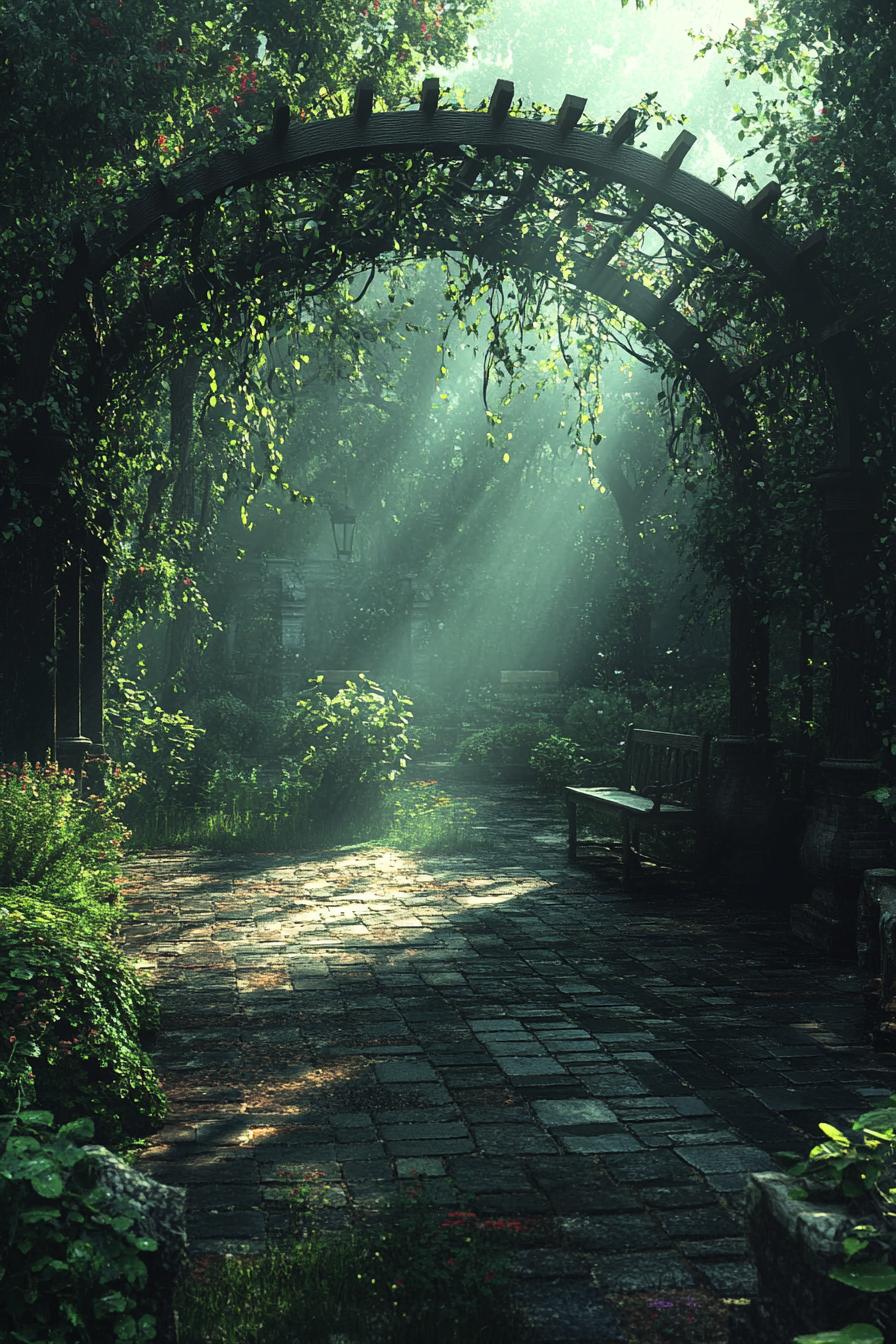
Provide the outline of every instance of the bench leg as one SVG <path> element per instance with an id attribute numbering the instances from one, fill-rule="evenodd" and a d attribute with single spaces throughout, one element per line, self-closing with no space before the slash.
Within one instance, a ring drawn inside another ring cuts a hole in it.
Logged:
<path id="1" fill-rule="evenodd" d="M 568 860 L 571 864 L 576 862 L 577 854 L 577 803 L 575 798 L 567 796 L 566 802 L 568 825 Z"/>
<path id="2" fill-rule="evenodd" d="M 622 861 L 623 865 L 622 878 L 623 890 L 632 890 L 634 876 L 640 871 L 639 838 L 639 828 L 626 817 L 623 822 L 623 852 Z"/>

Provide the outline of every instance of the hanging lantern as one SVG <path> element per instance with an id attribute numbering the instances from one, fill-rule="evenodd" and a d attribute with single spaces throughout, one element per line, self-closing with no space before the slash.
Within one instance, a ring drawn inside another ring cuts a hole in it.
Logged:
<path id="1" fill-rule="evenodd" d="M 352 555 L 354 534 L 356 522 L 356 515 L 347 503 L 340 504 L 334 503 L 329 506 L 329 512 L 337 558 L 341 559 L 345 558 L 351 559 Z"/>

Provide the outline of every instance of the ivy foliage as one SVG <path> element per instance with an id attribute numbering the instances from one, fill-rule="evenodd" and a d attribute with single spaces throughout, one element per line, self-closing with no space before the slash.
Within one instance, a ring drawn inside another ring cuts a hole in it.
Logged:
<path id="1" fill-rule="evenodd" d="M 83 916 L 16 890 L 3 894 L 0 939 L 0 1101 L 4 1110 L 13 1111 L 19 1103 L 50 1109 L 62 1121 L 88 1114 L 94 1116 L 99 1139 L 111 1143 L 126 1135 L 147 1134 L 159 1125 L 166 1107 L 152 1064 L 140 1042 L 157 1023 L 157 1009 L 148 989 L 108 936 Z"/>
<path id="2" fill-rule="evenodd" d="M 0 1336 L 18 1344 L 70 1344 L 74 1340 L 149 1341 L 156 1337 L 156 1320 L 142 1296 L 148 1279 L 148 1259 L 157 1249 L 156 1240 L 137 1231 L 134 1209 L 128 1201 L 98 1187 L 86 1143 L 93 1137 L 93 1122 L 87 1118 L 74 1119 L 55 1131 L 51 1113 L 32 1109 L 0 1118 L 0 1244 L 2 1248 L 2 1292 L 0 1296 Z"/>

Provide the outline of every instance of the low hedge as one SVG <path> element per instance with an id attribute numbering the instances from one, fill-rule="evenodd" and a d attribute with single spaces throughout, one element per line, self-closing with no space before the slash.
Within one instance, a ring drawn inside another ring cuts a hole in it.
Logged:
<path id="1" fill-rule="evenodd" d="M 148 989 L 107 934 L 81 912 L 64 910 L 21 890 L 0 893 L 0 1101 L 0 1111 L 13 1111 L 22 1103 L 52 1111 L 60 1122 L 88 1114 L 94 1118 L 98 1137 L 105 1143 L 119 1141 L 124 1135 L 146 1134 L 159 1126 L 166 1104 L 152 1065 L 141 1043 L 157 1023 L 157 1010 Z"/>

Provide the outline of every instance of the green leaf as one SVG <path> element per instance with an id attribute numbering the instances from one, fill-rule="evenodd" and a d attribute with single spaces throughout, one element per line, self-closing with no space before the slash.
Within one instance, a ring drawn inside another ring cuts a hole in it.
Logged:
<path id="1" fill-rule="evenodd" d="M 31 1176 L 30 1182 L 35 1192 L 45 1198 L 58 1198 L 63 1190 L 63 1182 L 59 1173 L 51 1169 L 46 1169 Z"/>
<path id="2" fill-rule="evenodd" d="M 829 1277 L 860 1291 L 873 1293 L 888 1292 L 896 1288 L 896 1268 L 883 1261 L 866 1261 L 837 1267 L 829 1271 Z"/>
<path id="3" fill-rule="evenodd" d="M 866 1324 L 854 1324 L 837 1331 L 828 1331 L 795 1337 L 793 1344 L 885 1344 L 884 1337 L 875 1326 Z"/>
<path id="4" fill-rule="evenodd" d="M 24 1124 L 40 1127 L 47 1127 L 53 1124 L 53 1116 L 51 1112 L 42 1110 L 35 1110 L 33 1111 L 24 1111 L 20 1113 L 19 1120 Z"/>
<path id="5" fill-rule="evenodd" d="M 59 1137 L 64 1137 L 74 1140 L 91 1139 L 94 1134 L 94 1121 L 89 1117 L 81 1117 L 64 1124 L 59 1131 Z"/>

